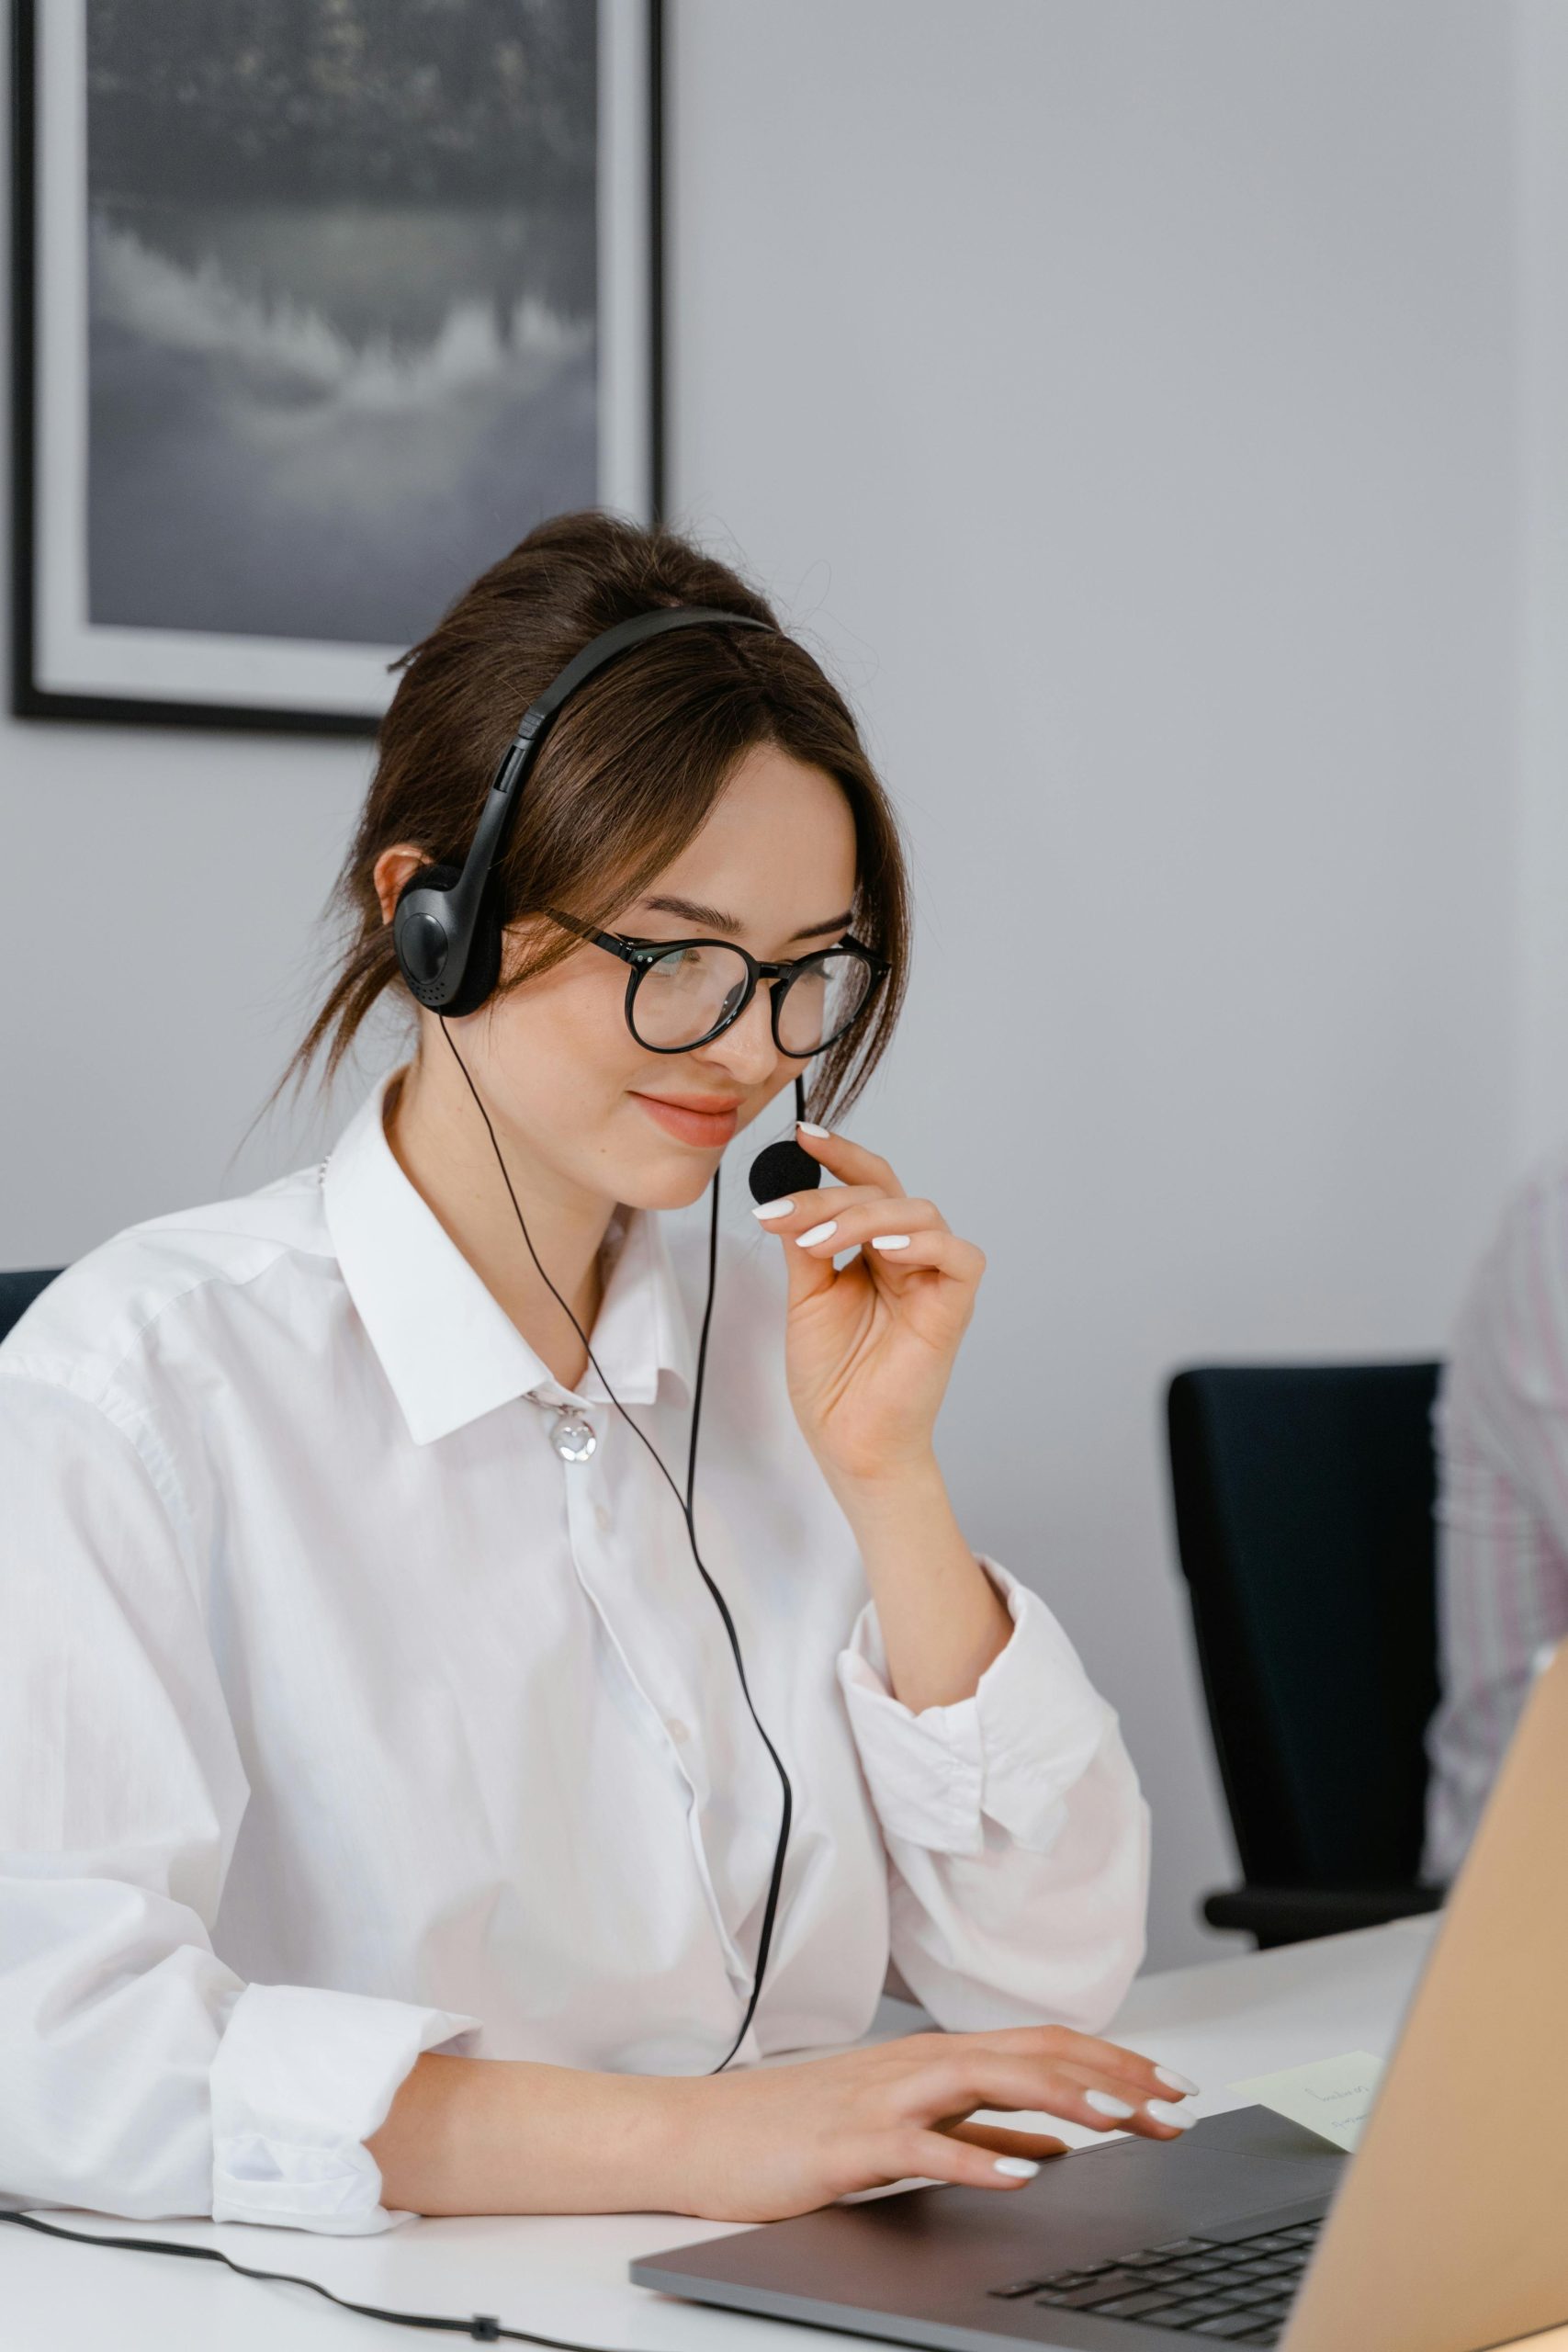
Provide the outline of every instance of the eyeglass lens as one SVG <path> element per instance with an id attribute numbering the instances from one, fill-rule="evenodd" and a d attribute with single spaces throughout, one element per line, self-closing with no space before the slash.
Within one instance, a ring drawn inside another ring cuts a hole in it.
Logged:
<path id="1" fill-rule="evenodd" d="M 743 1000 L 748 981 L 748 965 L 735 950 L 716 943 L 677 948 L 643 970 L 632 1006 L 632 1025 L 640 1043 L 659 1050 L 682 1049 L 702 1041 Z M 808 961 L 790 982 L 773 984 L 784 992 L 778 1010 L 778 1032 L 784 1050 L 799 1057 L 818 1051 L 851 1023 L 870 992 L 871 969 L 860 956 L 829 952 Z"/>

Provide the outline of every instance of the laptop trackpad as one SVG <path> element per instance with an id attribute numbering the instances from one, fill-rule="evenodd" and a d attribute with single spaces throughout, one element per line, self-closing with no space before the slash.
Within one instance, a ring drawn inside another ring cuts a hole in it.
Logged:
<path id="1" fill-rule="evenodd" d="M 634 2280 L 663 2291 L 795 2316 L 827 2318 L 831 2308 L 891 2314 L 945 2315 L 1019 2277 L 1044 2275 L 1189 2234 L 1227 2237 L 1324 2210 L 1347 2160 L 1341 2153 L 1286 2118 L 1255 2106 L 1201 2121 L 1179 2143 L 1123 2138 L 1047 2161 L 1026 2188 L 1006 2194 L 959 2187 L 922 2189 L 820 2211 L 657 2256 L 633 2265 Z M 992 2301 L 981 2323 L 1003 2332 L 1038 2333 L 1040 2317 Z"/>

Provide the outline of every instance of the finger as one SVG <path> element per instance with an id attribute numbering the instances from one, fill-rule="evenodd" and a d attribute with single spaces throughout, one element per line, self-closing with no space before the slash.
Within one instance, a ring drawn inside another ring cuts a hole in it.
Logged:
<path id="1" fill-rule="evenodd" d="M 1111 2041 L 1058 2026 L 998 2029 L 982 2037 L 993 2048 L 1048 2057 L 1063 2064 L 1100 2071 L 1132 2083 L 1141 2098 L 1177 2098 L 1199 2093 L 1201 2086 L 1178 2071 L 1161 2066 L 1148 2056 Z"/>
<path id="2" fill-rule="evenodd" d="M 1026 2186 L 1042 2159 L 1022 2152 L 998 2153 L 966 2138 L 936 2131 L 913 2130 L 895 2137 L 883 2158 L 890 2179 L 924 2178 L 953 2184 L 1011 2191 Z M 1066 2153 L 1059 2146 L 1050 2153 Z"/>
<path id="3" fill-rule="evenodd" d="M 882 1228 L 866 1236 L 863 1255 L 894 1275 L 915 1271 L 932 1271 L 972 1287 L 978 1283 L 987 1261 L 978 1247 L 944 1229 L 907 1231 L 897 1227 Z M 808 1247 L 806 1254 L 829 1255 L 853 1244 L 833 1237 Z"/>
<path id="4" fill-rule="evenodd" d="M 994 2154 L 1007 2154 L 1036 2161 L 1067 2151 L 1068 2143 L 1052 2135 L 973 2123 L 953 2125 L 943 2135 L 986 2149 Z"/>
<path id="5" fill-rule="evenodd" d="M 1098 2132 L 1122 2130 L 1155 2139 L 1176 2138 L 1192 2119 L 1166 2101 L 1125 2098 L 1111 2080 L 1095 2083 L 1056 2063 L 988 2050 L 977 2050 L 935 2062 L 908 2086 L 911 2113 L 925 2126 L 979 2109 L 1045 2113 Z"/>
<path id="6" fill-rule="evenodd" d="M 797 1122 L 795 1135 L 802 1147 L 844 1183 L 869 1184 L 889 1194 L 898 1195 L 904 1191 L 888 1161 L 846 1136 L 824 1132 L 804 1122 Z"/>
<path id="7" fill-rule="evenodd" d="M 1088 2103 L 1113 2128 L 1131 2130 L 1141 2127 L 1141 2120 L 1152 2119 L 1157 2127 L 1180 2132 L 1197 2120 L 1195 2112 L 1184 2107 L 1185 2094 L 1160 2084 L 1152 2094 L 1140 2079 L 1108 2069 L 1080 2068 L 1072 2064 L 1062 2069 L 1081 2084 Z"/>
<path id="8" fill-rule="evenodd" d="M 817 1189 L 781 1195 L 775 1200 L 757 1204 L 751 1213 L 768 1230 L 788 1233 L 802 1229 L 829 1214 L 838 1215 L 841 1209 L 861 1200 L 886 1197 L 871 1185 L 847 1187 L 835 1184 L 825 1191 Z"/>
<path id="9" fill-rule="evenodd" d="M 1193 2087 L 1183 2075 L 1164 2076 L 1151 2063 L 1130 2052 L 1117 2053 L 1114 2045 L 1106 2045 L 1108 2055 L 1104 2064 L 1058 2058 L 1049 2061 L 1055 2072 L 1077 2086 L 1098 2119 L 1097 2128 L 1146 2131 L 1153 2124 L 1152 2136 L 1169 2136 L 1186 2131 L 1198 2118 L 1184 2103 Z"/>
<path id="10" fill-rule="evenodd" d="M 837 1189 L 820 1201 L 818 1219 L 792 1236 L 798 1247 L 833 1254 L 863 1245 L 876 1236 L 909 1235 L 919 1231 L 948 1231 L 945 1220 L 933 1203 L 879 1194 L 846 1200 L 844 1191 Z"/>

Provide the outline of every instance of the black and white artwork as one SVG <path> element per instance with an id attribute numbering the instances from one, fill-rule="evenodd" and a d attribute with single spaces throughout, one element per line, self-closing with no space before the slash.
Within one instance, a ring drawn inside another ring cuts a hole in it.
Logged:
<path id="1" fill-rule="evenodd" d="M 393 684 L 387 667 L 467 582 L 547 514 L 596 503 L 647 520 L 657 500 L 657 0 L 19 0 L 18 196 L 26 232 L 17 294 L 17 708 L 25 714 L 366 729 L 379 717 Z"/>

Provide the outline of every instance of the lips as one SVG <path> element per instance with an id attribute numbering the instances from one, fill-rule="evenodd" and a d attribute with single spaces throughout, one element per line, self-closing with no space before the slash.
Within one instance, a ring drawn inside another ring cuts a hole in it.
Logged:
<path id="1" fill-rule="evenodd" d="M 660 1102 L 669 1107 L 708 1116 L 728 1115 L 739 1108 L 740 1098 L 728 1098 L 700 1096 L 654 1095 L 650 1091 L 641 1091 L 638 1099 Z"/>
<path id="2" fill-rule="evenodd" d="M 738 1118 L 739 1098 L 692 1097 L 660 1097 L 635 1091 L 633 1097 L 663 1131 L 682 1141 L 701 1147 L 721 1147 L 734 1135 Z"/>

